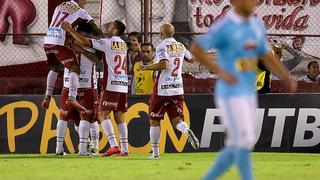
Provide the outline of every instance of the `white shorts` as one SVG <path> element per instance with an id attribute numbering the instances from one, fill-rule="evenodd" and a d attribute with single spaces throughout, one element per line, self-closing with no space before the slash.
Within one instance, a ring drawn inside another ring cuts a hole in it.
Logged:
<path id="1" fill-rule="evenodd" d="M 217 107 L 220 109 L 222 117 L 222 122 L 226 129 L 226 135 L 227 135 L 226 139 L 225 144 L 230 147 L 237 147 L 244 148 L 252 150 L 256 142 L 256 135 L 255 131 L 256 123 L 257 96 L 251 96 L 245 95 L 247 96 L 238 96 L 234 97 L 226 98 L 217 97 L 215 100 Z"/>

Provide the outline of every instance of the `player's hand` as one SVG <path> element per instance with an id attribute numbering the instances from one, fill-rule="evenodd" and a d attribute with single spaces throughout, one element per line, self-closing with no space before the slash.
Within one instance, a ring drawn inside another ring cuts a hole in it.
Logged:
<path id="1" fill-rule="evenodd" d="M 48 97 L 50 98 L 46 98 L 42 100 L 41 105 L 44 109 L 48 109 L 49 108 L 50 100 L 52 98 Z"/>
<path id="2" fill-rule="evenodd" d="M 147 65 L 140 64 L 142 65 L 139 66 L 139 70 L 147 70 Z"/>
<path id="3" fill-rule="evenodd" d="M 297 92 L 297 90 L 298 84 L 296 80 L 290 78 L 290 79 L 285 81 L 286 83 L 286 85 L 288 89 L 288 91 L 292 93 Z"/>
<path id="4" fill-rule="evenodd" d="M 78 44 L 73 43 L 69 43 L 69 47 L 73 50 L 78 53 L 82 53 L 83 52 L 83 48 Z"/>
<path id="5" fill-rule="evenodd" d="M 66 31 L 69 32 L 72 30 L 72 27 L 70 23 L 68 22 L 62 21 L 61 23 L 61 27 Z"/>
<path id="6" fill-rule="evenodd" d="M 227 84 L 232 85 L 236 83 L 237 82 L 237 78 L 229 73 L 225 72 L 223 72 L 220 74 L 220 78 L 226 82 Z"/>

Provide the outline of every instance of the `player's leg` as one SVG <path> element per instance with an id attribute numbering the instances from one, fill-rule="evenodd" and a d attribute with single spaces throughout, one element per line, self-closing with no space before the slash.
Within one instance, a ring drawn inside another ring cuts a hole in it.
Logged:
<path id="1" fill-rule="evenodd" d="M 98 121 L 95 119 L 92 123 L 91 121 L 90 128 L 90 137 L 91 141 L 90 150 L 93 155 L 99 155 L 99 137 L 100 131 Z"/>
<path id="2" fill-rule="evenodd" d="M 187 123 L 183 121 L 183 116 L 184 118 L 183 111 L 183 107 L 184 97 L 182 96 L 174 96 L 167 106 L 167 112 L 171 121 L 171 124 L 178 130 L 184 134 L 188 137 L 188 140 L 194 149 L 199 149 L 199 141 L 196 137 L 192 131 L 189 127 Z"/>
<path id="3" fill-rule="evenodd" d="M 81 113 L 80 115 L 81 119 L 79 125 L 79 155 L 89 155 L 88 152 L 89 134 L 91 123 L 89 123 L 93 120 L 94 114 L 94 103 L 93 93 L 91 89 L 86 89 L 78 92 L 78 96 L 80 105 L 81 105 L 87 109 L 86 111 Z"/>
<path id="4" fill-rule="evenodd" d="M 231 108 L 231 112 L 234 116 L 237 115 L 234 122 L 235 130 L 235 137 L 237 138 L 235 142 L 235 149 L 234 154 L 235 158 L 235 162 L 242 178 L 243 179 L 249 180 L 253 179 L 252 171 L 251 158 L 250 153 L 254 146 L 256 137 L 255 130 L 255 123 L 256 111 L 257 103 L 256 96 L 241 96 L 243 97 L 234 98 L 230 100 L 232 105 L 237 105 Z"/>
<path id="5" fill-rule="evenodd" d="M 231 122 L 231 113 L 230 113 L 228 108 L 229 106 L 226 100 L 218 98 L 217 98 L 215 102 L 216 106 L 218 107 L 221 112 L 222 115 L 220 119 L 221 119 L 224 126 L 225 126 L 227 135 L 226 134 L 225 146 L 218 155 L 218 157 L 216 158 L 214 163 L 207 173 L 204 177 L 203 180 L 209 180 L 216 179 L 229 169 L 232 164 L 233 164 L 235 158 L 234 157 L 234 153 L 235 151 L 233 139 L 234 135 L 231 125 L 230 120 Z"/>
<path id="6" fill-rule="evenodd" d="M 115 119 L 118 129 L 121 152 L 119 155 L 123 156 L 127 156 L 129 154 L 128 143 L 128 130 L 127 125 L 125 121 L 125 112 L 121 111 L 117 111 L 116 113 L 115 111 Z"/>
<path id="7" fill-rule="evenodd" d="M 105 153 L 101 154 L 101 156 L 109 156 L 120 152 L 120 149 L 114 132 L 114 128 L 109 116 L 111 112 L 111 111 L 115 111 L 117 107 L 117 103 L 119 98 L 119 94 L 109 91 L 102 91 L 99 103 L 99 109 L 98 118 L 107 137 L 110 147 Z"/>
<path id="8" fill-rule="evenodd" d="M 80 68 L 78 59 L 74 52 L 70 49 L 66 47 L 60 46 L 58 46 L 59 52 L 58 54 L 55 54 L 56 57 L 59 61 L 63 63 L 64 67 L 66 67 L 71 72 L 69 75 L 69 92 L 68 96 L 67 103 L 68 104 L 77 109 L 79 112 L 87 110 L 85 108 L 78 103 L 76 99 L 79 81 L 79 78 Z"/>
<path id="9" fill-rule="evenodd" d="M 128 130 L 127 125 L 125 121 L 125 113 L 127 110 L 127 94 L 125 93 L 120 93 L 119 97 L 117 110 L 115 112 L 115 119 L 118 129 L 120 146 L 121 150 L 120 156 L 128 156 L 129 152 L 128 145 Z"/>
<path id="10" fill-rule="evenodd" d="M 166 99 L 162 97 L 156 95 L 152 95 L 150 98 L 149 107 L 149 117 L 150 127 L 149 131 L 150 137 L 150 141 L 152 149 L 152 159 L 159 159 L 160 157 L 159 147 L 160 137 L 160 122 L 163 118 L 166 111 L 165 101 Z"/>
<path id="11" fill-rule="evenodd" d="M 99 137 L 100 131 L 98 121 L 98 93 L 97 89 L 93 89 L 94 99 L 93 104 L 94 102 L 94 117 L 92 122 L 91 120 L 90 129 L 90 135 L 91 143 L 90 150 L 93 155 L 98 155 L 99 153 Z"/>
<path id="12" fill-rule="evenodd" d="M 159 159 L 160 157 L 159 147 L 160 137 L 160 119 L 154 120 L 156 119 L 150 119 L 150 128 L 149 132 L 150 136 L 150 141 L 152 149 L 152 158 L 155 159 Z"/>
<path id="13" fill-rule="evenodd" d="M 45 96 L 41 104 L 43 108 L 47 109 L 49 106 L 50 101 L 51 97 L 52 96 L 59 70 L 58 68 L 60 64 L 59 60 L 57 59 L 56 58 L 54 53 L 56 53 L 56 51 L 52 50 L 51 46 L 46 46 L 45 44 L 44 48 L 47 58 L 48 65 L 50 70 L 47 77 L 46 89 Z"/>
<path id="14" fill-rule="evenodd" d="M 56 155 L 64 155 L 64 148 L 63 146 L 68 123 L 67 118 L 70 108 L 69 109 L 66 103 L 66 102 L 68 91 L 66 88 L 64 88 L 61 93 L 61 99 L 60 114 L 56 127 Z"/>

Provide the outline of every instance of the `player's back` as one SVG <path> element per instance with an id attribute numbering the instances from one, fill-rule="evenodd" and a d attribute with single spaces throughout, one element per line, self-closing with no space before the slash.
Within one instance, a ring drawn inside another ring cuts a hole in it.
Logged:
<path id="1" fill-rule="evenodd" d="M 126 62 L 127 51 L 127 47 L 125 42 L 118 36 L 113 36 L 110 38 L 106 38 L 98 40 L 92 40 L 93 47 L 98 50 L 102 52 L 103 52 L 104 59 L 104 71 L 103 84 L 103 88 L 109 91 L 125 93 L 129 92 L 128 91 L 128 82 Z"/>
<path id="2" fill-rule="evenodd" d="M 78 26 L 80 23 L 84 22 L 88 22 L 92 20 L 92 17 L 88 14 L 86 10 L 82 8 L 74 1 L 69 1 L 71 2 L 65 2 L 57 6 L 52 17 L 52 19 L 47 33 L 45 38 L 44 39 L 44 44 L 50 44 L 64 46 L 66 42 L 66 32 L 65 30 L 61 28 L 61 22 L 63 21 L 68 22 L 74 27 Z"/>
<path id="3" fill-rule="evenodd" d="M 183 61 L 186 53 L 186 49 L 182 43 L 178 42 L 173 38 L 167 38 L 162 41 L 156 48 L 156 60 L 160 61 L 166 59 L 168 62 L 168 68 L 165 70 L 161 70 L 158 74 L 154 88 L 154 93 L 160 96 L 168 96 L 183 95 L 184 93 L 183 89 L 182 70 Z"/>
<path id="4" fill-rule="evenodd" d="M 96 68 L 96 63 L 91 60 L 83 54 L 79 54 L 80 69 L 79 78 L 79 84 L 78 88 L 92 88 L 97 89 L 97 85 Z M 69 69 L 65 68 L 64 69 L 64 87 L 69 88 L 69 74 L 71 73 Z M 89 48 L 85 48 L 85 50 L 91 52 L 91 53 L 95 53 L 96 51 L 95 49 Z"/>

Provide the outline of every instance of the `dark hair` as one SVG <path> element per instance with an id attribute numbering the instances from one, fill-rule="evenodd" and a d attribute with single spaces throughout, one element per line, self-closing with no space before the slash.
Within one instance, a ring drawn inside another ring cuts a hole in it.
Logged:
<path id="1" fill-rule="evenodd" d="M 142 40 L 141 34 L 139 32 L 135 31 L 128 33 L 128 37 L 133 36 L 137 37 L 138 42 L 140 43 Z"/>
<path id="2" fill-rule="evenodd" d="M 318 62 L 316 61 L 313 61 L 309 62 L 307 66 L 308 68 L 309 69 L 310 69 L 312 64 L 318 64 Z"/>
<path id="3" fill-rule="evenodd" d="M 94 32 L 93 31 L 93 30 L 92 26 L 88 23 L 81 23 L 79 26 L 78 24 L 77 31 L 85 32 L 90 33 Z"/>
<path id="4" fill-rule="evenodd" d="M 141 44 L 141 48 L 144 46 L 151 46 L 151 47 L 154 52 L 154 47 L 152 43 L 150 43 L 146 42 L 146 43 Z"/>
<path id="5" fill-rule="evenodd" d="M 121 21 L 119 20 L 115 20 L 114 23 L 115 27 L 118 31 L 118 35 L 121 36 L 123 35 L 126 29 L 126 28 L 125 24 Z"/>

